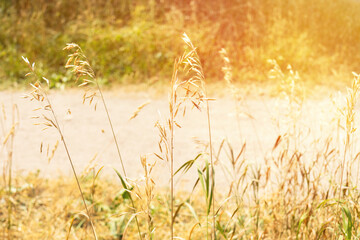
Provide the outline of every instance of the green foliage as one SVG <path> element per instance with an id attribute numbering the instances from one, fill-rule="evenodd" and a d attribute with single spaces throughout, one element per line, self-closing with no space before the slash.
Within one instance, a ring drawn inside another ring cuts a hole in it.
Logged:
<path id="1" fill-rule="evenodd" d="M 121 191 L 121 194 L 124 200 L 129 199 L 133 198 L 131 197 L 131 193 L 132 187 L 128 185 L 124 179 L 121 175 L 116 169 L 115 171 L 116 173 L 119 178 L 124 189 L 125 190 Z"/>
<path id="2" fill-rule="evenodd" d="M 63 66 L 66 53 L 60 50 L 67 42 L 76 42 L 83 48 L 100 78 L 105 79 L 103 83 L 132 83 L 143 82 L 151 84 L 159 79 L 167 79 L 171 74 L 174 58 L 184 51 L 179 37 L 185 30 L 197 46 L 201 46 L 198 50 L 208 79 L 222 79 L 221 69 L 222 63 L 218 53 L 221 48 L 226 48 L 232 63 L 235 81 L 250 80 L 262 81 L 267 79 L 268 59 L 275 59 L 283 70 L 289 64 L 302 73 L 306 81 L 320 81 L 330 75 L 338 75 L 356 69 L 360 56 L 357 50 L 360 48 L 359 37 L 360 18 L 359 14 L 360 2 L 349 0 L 321 1 L 298 0 L 284 1 L 280 0 L 270 1 L 231 0 L 227 1 L 186 1 L 158 3 L 157 1 L 123 1 L 117 0 L 102 2 L 82 0 L 76 6 L 69 0 L 53 2 L 35 0 L 30 2 L 26 1 L 4 2 L 0 7 L 0 77 L 3 83 L 8 81 L 14 86 L 26 83 L 24 79 L 25 68 L 19 56 L 26 56 L 41 65 L 47 66 L 46 72 L 59 74 L 53 80 L 59 84 L 52 87 L 62 87 L 67 81 Z"/>
<path id="3" fill-rule="evenodd" d="M 353 221 L 351 213 L 348 207 L 347 206 L 343 206 L 341 207 L 342 213 L 342 221 L 343 219 L 341 226 L 340 224 L 340 229 L 343 234 L 344 235 L 346 240 L 351 240 L 352 238 Z"/>
<path id="4" fill-rule="evenodd" d="M 210 167 L 208 162 L 206 160 L 204 171 L 200 171 L 202 170 L 198 169 L 199 180 L 202 186 L 203 191 L 205 195 L 206 205 L 206 214 L 208 215 L 210 214 L 211 206 L 213 199 L 213 187 L 210 176 Z"/>

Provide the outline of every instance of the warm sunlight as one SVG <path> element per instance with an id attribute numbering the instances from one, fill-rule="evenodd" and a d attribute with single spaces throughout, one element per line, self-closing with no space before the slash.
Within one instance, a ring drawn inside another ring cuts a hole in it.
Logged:
<path id="1" fill-rule="evenodd" d="M 75 239 L 137 239 L 141 240 L 174 239 L 214 240 L 277 239 L 359 239 L 360 225 L 359 205 L 360 165 L 359 129 L 360 51 L 360 0 L 227 0 L 221 1 L 199 0 L 167 1 L 163 0 L 114 0 L 106 1 L 76 0 L 1 0 L 0 5 L 0 192 L 0 239 Z"/>

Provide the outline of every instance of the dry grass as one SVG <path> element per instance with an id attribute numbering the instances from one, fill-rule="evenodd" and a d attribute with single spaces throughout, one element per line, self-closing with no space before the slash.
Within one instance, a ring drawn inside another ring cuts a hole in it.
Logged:
<path id="1" fill-rule="evenodd" d="M 33 88 L 32 92 L 24 97 L 29 99 L 31 101 L 37 101 L 40 107 L 34 109 L 40 115 L 33 117 L 38 120 L 37 125 L 43 126 L 43 130 L 50 128 L 54 128 L 57 132 L 61 140 L 66 151 L 67 157 L 71 166 L 74 177 L 75 177 L 79 192 L 86 211 L 84 214 L 88 219 L 91 226 L 92 232 L 95 239 L 97 240 L 96 232 L 90 212 L 88 207 L 80 184 L 79 179 L 74 166 L 73 161 L 68 149 L 68 146 L 65 139 L 56 114 L 50 99 L 48 95 L 49 84 L 49 80 L 39 74 L 35 69 L 35 63 L 31 64 L 28 59 L 23 57 L 23 61 L 24 60 L 28 66 L 30 71 L 25 76 L 33 76 L 35 79 L 34 84 L 31 84 L 32 88 Z"/>
<path id="2" fill-rule="evenodd" d="M 278 135 L 270 149 L 263 149 L 257 127 L 253 121 L 254 134 L 258 136 L 257 147 L 262 153 L 262 158 L 255 161 L 245 153 L 249 144 L 240 131 L 241 144 L 236 146 L 225 140 L 217 145 L 212 142 L 209 100 L 205 86 L 205 75 L 196 49 L 188 37 L 183 35 L 187 50 L 175 62 L 169 92 L 169 116 L 158 121 L 156 125 L 160 136 L 157 153 L 139 157 L 144 173 L 135 180 L 126 177 L 126 170 L 123 163 L 123 174 L 117 172 L 119 183 L 105 176 L 100 178 L 103 167 L 92 166 L 80 175 L 74 171 L 75 178 L 40 179 L 37 173 L 14 177 L 9 166 L 12 154 L 8 155 L 0 192 L 0 222 L 2 229 L 1 239 L 147 239 L 350 239 L 358 239 L 360 227 L 358 175 L 359 171 L 359 151 L 356 147 L 356 106 L 359 87 L 359 75 L 355 75 L 344 103 L 338 102 L 340 113 L 335 125 L 331 123 L 333 116 L 327 115 L 330 129 L 318 138 L 311 139 L 311 130 L 301 124 L 301 116 L 306 113 L 301 76 L 290 66 L 285 71 L 273 60 L 273 68 L 269 74 L 279 85 L 279 97 L 285 99 L 286 106 L 279 106 L 279 113 L 275 119 Z M 202 151 L 192 160 L 186 162 L 178 169 L 174 169 L 174 162 L 177 157 L 174 153 L 176 130 L 181 127 L 181 113 L 184 117 L 189 109 L 206 109 L 207 120 L 206 126 L 209 130 L 209 136 Z M 42 86 L 50 81 L 40 76 L 33 85 L 34 90 L 28 97 L 42 104 L 36 121 L 43 127 L 56 129 L 65 147 L 66 143 L 47 92 Z M 78 45 L 67 45 L 74 50 L 67 64 L 79 78 L 83 86 L 93 82 L 95 91 L 84 95 L 84 100 L 94 101 L 99 92 L 106 109 L 106 104 L 94 72 Z M 222 51 L 225 79 L 235 101 L 237 116 L 244 112 L 248 118 L 252 117 L 245 104 L 238 88 L 233 84 L 231 62 L 224 49 Z M 157 188 L 153 178 L 154 168 L 158 161 L 166 161 L 169 166 L 169 194 L 163 189 Z M 10 125 L 4 123 L 6 114 L 2 113 L 1 147 L 11 153 L 11 139 L 16 137 L 16 112 Z M 192 192 L 182 192 L 174 187 L 174 175 L 189 171 L 197 172 Z M 215 171 L 223 171 L 230 182 L 228 186 L 215 185 Z M 25 58 L 32 75 L 37 76 L 34 66 Z M 76 187 L 81 191 L 81 198 L 75 195 Z M 134 117 L 142 110 L 143 104 L 135 112 Z M 111 126 L 110 112 L 106 111 Z M 73 161 L 67 151 L 71 166 Z M 241 126 L 241 117 L 236 119 Z M 86 213 L 81 210 L 85 205 Z"/>

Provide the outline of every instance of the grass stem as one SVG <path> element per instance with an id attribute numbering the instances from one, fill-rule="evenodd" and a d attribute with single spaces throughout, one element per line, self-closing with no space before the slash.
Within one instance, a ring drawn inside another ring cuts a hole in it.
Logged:
<path id="1" fill-rule="evenodd" d="M 52 105 L 48 96 L 46 92 L 44 90 L 44 94 L 49 107 L 50 107 L 50 109 L 56 125 L 56 129 L 57 129 L 62 141 L 73 172 L 74 176 L 76 180 L 77 185 L 80 192 L 81 197 L 88 217 L 90 222 L 93 235 L 96 240 L 98 239 L 97 236 L 93 222 L 92 217 L 86 203 L 84 195 L 74 166 L 72 159 L 67 146 L 64 136 L 61 130 L 58 122 L 57 117 L 54 110 L 53 109 L 53 105 Z"/>

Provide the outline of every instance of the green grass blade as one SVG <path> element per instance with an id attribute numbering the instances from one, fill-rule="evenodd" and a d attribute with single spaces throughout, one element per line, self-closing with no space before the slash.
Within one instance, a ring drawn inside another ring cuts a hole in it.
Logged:
<path id="1" fill-rule="evenodd" d="M 118 176 L 121 181 L 121 182 L 123 186 L 126 190 L 130 190 L 129 189 L 126 183 L 126 182 L 121 175 L 115 168 L 114 170 Z"/>
<path id="2" fill-rule="evenodd" d="M 186 205 L 184 206 L 187 206 L 194 217 L 200 225 L 201 227 L 200 221 L 194 209 L 191 205 L 192 204 L 190 204 L 187 202 L 183 203 Z"/>

